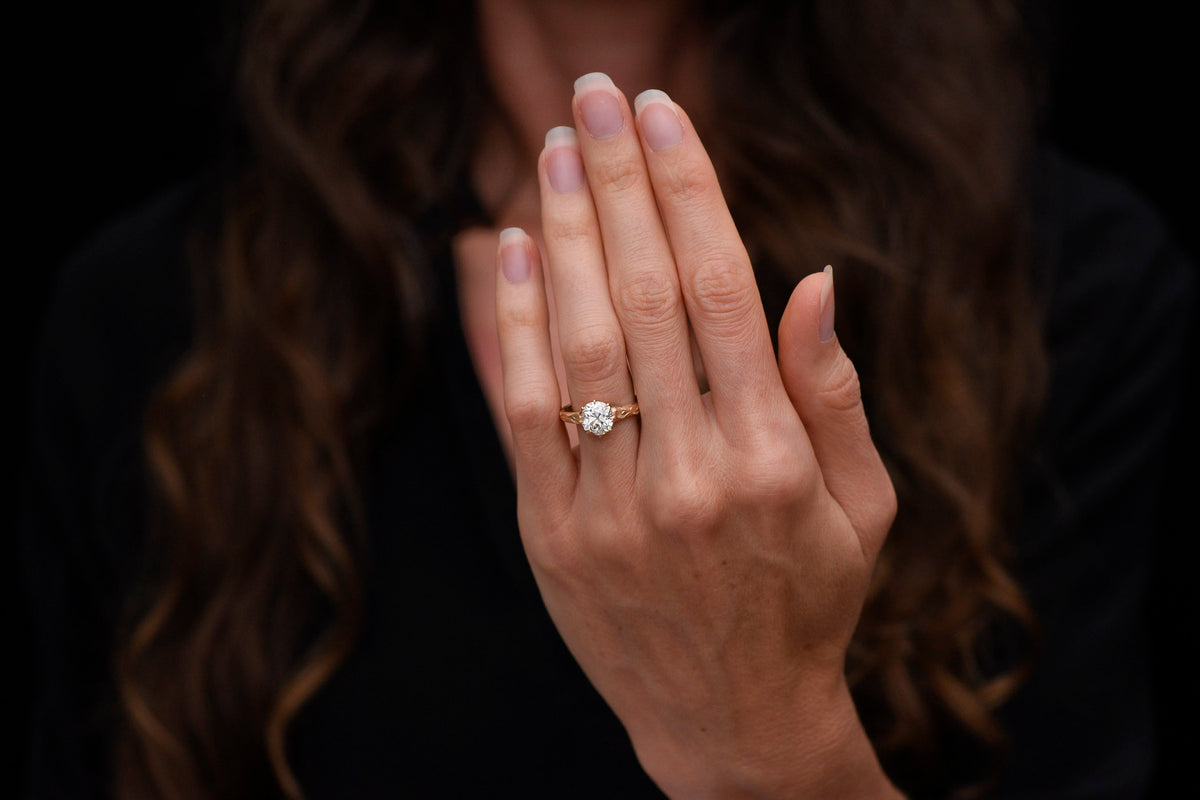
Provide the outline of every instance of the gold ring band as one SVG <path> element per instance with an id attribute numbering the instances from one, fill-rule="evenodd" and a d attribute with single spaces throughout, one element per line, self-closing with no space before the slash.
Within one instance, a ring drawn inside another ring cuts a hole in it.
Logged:
<path id="1" fill-rule="evenodd" d="M 637 402 L 624 405 L 614 406 L 603 401 L 596 400 L 585 404 L 580 410 L 576 410 L 570 405 L 564 406 L 559 413 L 560 420 L 564 422 L 579 425 L 586 431 L 596 436 L 602 436 L 611 430 L 615 421 L 640 414 Z"/>

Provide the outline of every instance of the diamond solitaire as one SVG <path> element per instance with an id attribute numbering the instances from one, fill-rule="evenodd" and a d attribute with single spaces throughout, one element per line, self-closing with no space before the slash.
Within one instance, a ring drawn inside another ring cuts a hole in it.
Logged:
<path id="1" fill-rule="evenodd" d="M 585 431 L 597 436 L 602 436 L 612 429 L 614 422 L 614 412 L 612 406 L 602 401 L 593 401 L 586 404 L 581 410 L 581 425 Z"/>
<path id="2" fill-rule="evenodd" d="M 614 406 L 602 401 L 591 401 L 577 411 L 569 405 L 563 407 L 559 413 L 560 419 L 564 422 L 579 425 L 587 432 L 599 437 L 604 435 L 611 430 L 615 421 L 640 414 L 637 402 L 624 405 Z"/>

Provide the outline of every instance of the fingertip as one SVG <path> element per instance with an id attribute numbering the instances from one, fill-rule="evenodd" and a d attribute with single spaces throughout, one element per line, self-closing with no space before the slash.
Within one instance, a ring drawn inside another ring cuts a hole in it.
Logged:
<path id="1" fill-rule="evenodd" d="M 583 75 L 576 79 L 573 86 L 575 95 L 582 96 L 593 89 L 601 89 L 608 92 L 614 96 L 617 96 L 618 92 L 614 82 L 606 73 L 600 72 L 591 72 Z"/>
<path id="2" fill-rule="evenodd" d="M 819 335 L 821 343 L 828 343 L 834 336 L 834 316 L 835 306 L 833 270 L 831 265 L 827 265 L 823 271 L 825 278 L 821 289 L 819 301 L 820 314 L 819 319 Z"/>
<path id="3" fill-rule="evenodd" d="M 666 93 L 656 89 L 649 89 L 638 95 L 634 102 L 638 126 L 646 143 L 652 151 L 660 151 L 669 149 L 683 141 L 684 135 L 683 127 L 674 103 Z"/>
<path id="4" fill-rule="evenodd" d="M 507 246 L 515 244 L 523 244 L 527 238 L 527 235 L 523 229 L 519 227 L 509 227 L 502 230 L 499 235 L 499 248 L 502 250 Z"/>
<path id="5" fill-rule="evenodd" d="M 498 246 L 498 258 L 501 272 L 507 281 L 512 284 L 519 284 L 525 282 L 531 273 L 532 263 L 528 235 L 520 227 L 510 227 L 500 231 Z"/>
<path id="6" fill-rule="evenodd" d="M 548 130 L 545 136 L 544 145 L 545 152 L 548 152 L 560 146 L 567 146 L 578 148 L 579 142 L 576 130 L 570 126 L 557 126 Z"/>
<path id="7" fill-rule="evenodd" d="M 670 97 L 664 91 L 656 89 L 648 89 L 635 96 L 634 103 L 635 114 L 640 115 L 648 104 L 652 102 L 659 102 L 674 109 L 674 104 Z"/>
<path id="8" fill-rule="evenodd" d="M 558 195 L 571 194 L 584 186 L 586 179 L 580 148 L 578 134 L 574 128 L 567 126 L 558 126 L 547 131 L 543 150 L 539 160 L 539 169 L 544 175 L 544 179 Z"/>
<path id="9" fill-rule="evenodd" d="M 782 315 L 778 330 L 779 365 L 788 393 L 795 399 L 806 392 L 817 374 L 821 373 L 820 363 L 830 355 L 822 326 L 822 311 L 826 302 L 831 303 L 832 281 L 831 270 L 808 274 L 795 287 Z M 831 337 L 829 341 L 836 341 L 836 337 Z"/>
<path id="10" fill-rule="evenodd" d="M 624 95 L 619 91 L 609 76 L 599 72 L 584 74 L 575 81 L 573 105 L 582 127 L 593 139 L 606 140 L 614 137 L 624 129 L 626 116 Z"/>
<path id="11" fill-rule="evenodd" d="M 827 271 L 811 273 L 803 278 L 795 287 L 784 311 L 780 326 L 782 334 L 784 328 L 799 335 L 803 335 L 803 331 L 807 331 L 810 337 L 816 332 L 816 337 L 819 341 L 819 327 L 821 310 L 825 301 L 825 294 L 827 287 L 831 287 L 831 270 L 827 266 Z"/>

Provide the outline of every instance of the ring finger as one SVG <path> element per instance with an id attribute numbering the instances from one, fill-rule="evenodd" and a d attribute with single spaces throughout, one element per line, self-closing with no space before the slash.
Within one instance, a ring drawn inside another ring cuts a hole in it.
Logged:
<path id="1" fill-rule="evenodd" d="M 627 362 L 624 337 L 611 300 L 600 229 L 586 178 L 575 131 L 567 126 L 551 129 L 539 164 L 543 233 L 553 288 L 560 343 L 571 401 L 576 410 L 595 400 L 615 406 L 633 402 L 633 390 Z M 617 420 L 610 431 L 601 436 L 580 432 L 581 480 L 622 481 L 631 480 L 638 441 L 638 422 Z"/>
<path id="2" fill-rule="evenodd" d="M 581 127 L 581 146 L 607 263 L 610 296 L 625 337 L 632 378 L 644 413 L 643 438 L 652 446 L 678 444 L 701 421 L 702 405 L 675 261 L 660 215 L 633 119 L 624 96 L 603 73 L 590 73 L 576 81 L 573 111 Z"/>

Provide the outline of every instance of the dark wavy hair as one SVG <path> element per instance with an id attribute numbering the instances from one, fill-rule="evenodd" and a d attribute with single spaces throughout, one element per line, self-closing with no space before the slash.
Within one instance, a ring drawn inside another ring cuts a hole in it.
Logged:
<path id="1" fill-rule="evenodd" d="M 363 618 L 363 525 L 358 488 L 369 438 L 404 401 L 396 376 L 418 370 L 432 312 L 435 257 L 466 224 L 462 195 L 484 118 L 498 113 L 477 54 L 471 4 L 342 0 L 264 0 L 247 14 L 235 80 L 242 153 L 212 231 L 198 238 L 195 343 L 158 391 L 147 414 L 144 442 L 154 490 L 155 571 L 135 600 L 116 666 L 124 716 L 116 742 L 114 777 L 119 796 L 197 798 L 302 795 L 284 747 L 289 723 L 351 651 Z M 993 658 L 997 630 L 1031 630 L 1032 614 L 1010 571 L 1005 535 L 1013 504 L 1013 473 L 1041 403 L 1045 359 L 1029 261 L 1027 172 L 1032 139 L 1029 55 L 1022 11 L 1012 0 L 810 0 L 788 4 L 706 2 L 713 126 L 703 131 L 760 277 L 768 316 L 776 322 L 797 279 L 829 262 L 837 265 L 840 339 L 858 366 L 876 441 L 894 480 L 901 505 L 848 656 L 847 671 L 868 730 L 891 776 L 907 791 L 949 794 L 946 742 L 973 742 L 995 756 L 1004 743 L 994 712 L 1018 683 L 1020 660 Z"/>

